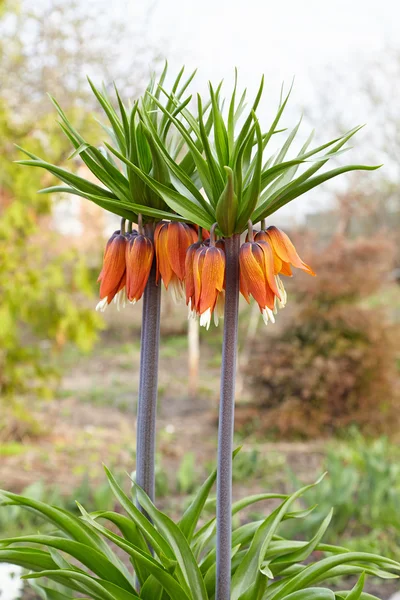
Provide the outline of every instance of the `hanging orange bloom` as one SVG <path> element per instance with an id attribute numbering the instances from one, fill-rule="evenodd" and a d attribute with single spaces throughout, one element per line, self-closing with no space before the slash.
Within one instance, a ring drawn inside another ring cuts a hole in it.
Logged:
<path id="1" fill-rule="evenodd" d="M 291 266 L 301 269 L 313 276 L 315 276 L 314 272 L 299 256 L 292 242 L 286 233 L 274 226 L 270 226 L 264 231 L 258 232 L 255 237 L 257 241 L 261 239 L 269 242 L 274 252 L 275 272 L 285 275 L 290 276 L 292 275 Z"/>
<path id="2" fill-rule="evenodd" d="M 191 304 L 191 309 L 197 313 L 200 317 L 200 325 L 204 326 L 208 329 L 211 321 L 211 317 L 213 313 L 216 324 L 218 324 L 218 317 L 220 313 L 220 306 L 223 294 L 225 275 L 225 252 L 221 249 L 213 245 L 209 246 L 203 246 L 197 249 L 194 255 L 193 266 L 194 290 L 194 303 Z"/>
<path id="3" fill-rule="evenodd" d="M 161 222 L 157 224 L 155 231 L 154 239 L 157 262 L 157 272 L 156 281 L 158 282 L 161 277 L 167 290 L 171 286 L 176 302 L 185 297 L 183 283 L 185 275 L 185 266 L 186 252 L 190 245 L 197 241 L 197 235 L 195 229 L 184 223 L 176 222 Z"/>
<path id="4" fill-rule="evenodd" d="M 190 311 L 196 314 L 195 305 L 195 290 L 194 267 L 194 260 L 197 250 L 202 247 L 202 242 L 195 242 L 194 244 L 190 245 L 186 253 L 185 264 L 185 283 L 186 299 L 186 303 Z"/>
<path id="5" fill-rule="evenodd" d="M 98 278 L 100 285 L 100 301 L 96 307 L 96 310 L 104 311 L 114 298 L 117 300 L 118 306 L 125 293 L 124 291 L 126 280 L 126 268 L 125 255 L 127 238 L 117 230 L 111 237 L 107 243 L 103 259 L 103 266 Z"/>
<path id="6" fill-rule="evenodd" d="M 126 292 L 128 301 L 135 304 L 142 296 L 150 274 L 154 253 L 154 248 L 151 239 L 141 234 L 131 235 L 126 247 Z"/>
<path id="7" fill-rule="evenodd" d="M 272 250 L 269 244 L 264 241 L 260 240 L 254 242 L 250 241 L 245 243 L 241 246 L 239 255 L 240 273 L 240 291 L 247 301 L 250 302 L 250 294 L 258 304 L 263 317 L 264 322 L 267 324 L 269 320 L 275 322 L 274 313 L 275 315 L 278 307 L 283 307 L 286 302 L 286 293 L 282 283 L 279 278 L 275 273 L 274 266 L 274 258 Z"/>

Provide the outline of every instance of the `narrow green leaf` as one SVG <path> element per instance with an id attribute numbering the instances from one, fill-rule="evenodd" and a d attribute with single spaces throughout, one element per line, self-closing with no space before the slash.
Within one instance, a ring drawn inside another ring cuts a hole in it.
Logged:
<path id="1" fill-rule="evenodd" d="M 156 193 L 161 197 L 170 208 L 186 219 L 208 229 L 213 223 L 212 219 L 206 211 L 201 207 L 195 204 L 183 195 L 168 187 L 160 183 L 150 176 L 145 174 L 132 163 L 126 159 L 123 158 L 114 148 L 112 151 L 119 157 L 121 156 L 121 160 L 124 160 L 133 171 Z"/>
<path id="2" fill-rule="evenodd" d="M 190 542 L 192 538 L 202 511 L 212 488 L 216 480 L 217 471 L 215 468 L 200 488 L 193 500 L 188 507 L 178 524 L 179 527 L 186 538 Z M 242 447 L 239 447 L 234 450 L 232 457 L 234 459 Z"/>
<path id="3" fill-rule="evenodd" d="M 193 599 L 200 600 L 208 600 L 204 582 L 200 571 L 187 540 L 180 529 L 171 519 L 156 508 L 148 497 L 140 487 L 133 481 L 133 486 L 140 504 L 156 525 L 161 534 L 172 548 L 186 584 L 192 595 Z"/>
<path id="4" fill-rule="evenodd" d="M 212 105 L 212 109 L 214 130 L 214 141 L 220 165 L 229 165 L 229 146 L 228 135 L 220 110 L 214 90 L 210 82 L 209 87 Z"/>
<path id="5" fill-rule="evenodd" d="M 308 588 L 308 589 L 293 593 L 285 597 L 285 600 L 335 600 L 335 594 L 328 589 L 324 588 Z"/>
<path id="6" fill-rule="evenodd" d="M 225 170 L 227 174 L 227 179 L 225 187 L 218 201 L 215 213 L 219 228 L 223 235 L 230 237 L 235 230 L 236 219 L 238 208 L 238 200 L 234 189 L 233 172 L 230 168 L 226 166 Z"/>
<path id="7" fill-rule="evenodd" d="M 105 580 L 100 579 L 96 579 L 84 573 L 72 570 L 59 570 L 55 571 L 45 571 L 38 573 L 25 575 L 20 578 L 25 579 L 36 579 L 42 577 L 47 577 L 56 581 L 63 581 L 64 584 L 71 588 L 70 581 L 76 581 L 83 585 L 87 590 L 95 594 L 97 598 L 101 598 L 105 600 L 132 600 L 140 597 L 135 593 L 131 593 Z"/>
<path id="8" fill-rule="evenodd" d="M 159 534 L 155 528 L 128 497 L 123 491 L 114 477 L 107 467 L 104 466 L 105 471 L 112 490 L 114 494 L 128 515 L 140 529 L 153 548 L 159 555 L 164 554 L 171 559 L 175 558 L 171 548 L 163 536 Z"/>
<path id="9" fill-rule="evenodd" d="M 121 150 L 125 155 L 127 152 L 127 145 L 125 140 L 124 135 L 123 127 L 114 109 L 105 96 L 100 93 L 88 77 L 88 81 L 91 88 L 98 101 L 102 107 L 109 120 Z"/>
<path id="10" fill-rule="evenodd" d="M 351 591 L 350 592 L 347 597 L 347 600 L 360 600 L 362 592 L 363 592 L 365 580 L 365 573 L 366 572 L 362 573 L 358 581 Z"/>
<path id="11" fill-rule="evenodd" d="M 249 220 L 258 202 L 261 188 L 262 151 L 262 136 L 259 124 L 254 112 L 253 116 L 255 123 L 255 130 L 258 144 L 257 153 L 257 160 L 254 167 L 254 171 L 252 175 L 252 180 L 247 189 L 244 193 L 242 202 L 239 210 L 239 214 L 236 225 L 236 232 L 241 233 L 246 228 L 248 220 Z"/>
<path id="12" fill-rule="evenodd" d="M 80 562 L 100 577 L 104 578 L 129 591 L 134 591 L 130 579 L 129 573 L 124 566 L 119 560 L 120 568 L 116 567 L 103 553 L 96 549 L 85 544 L 72 540 L 65 539 L 53 536 L 39 535 L 30 535 L 2 540 L 3 543 L 8 544 L 18 543 L 39 544 L 60 550 L 68 554 Z"/>
<path id="13" fill-rule="evenodd" d="M 7 563 L 20 566 L 28 570 L 37 571 L 48 570 L 57 568 L 56 564 L 49 553 L 41 550 L 30 548 L 4 548 L 0 547 L 0 563 Z"/>

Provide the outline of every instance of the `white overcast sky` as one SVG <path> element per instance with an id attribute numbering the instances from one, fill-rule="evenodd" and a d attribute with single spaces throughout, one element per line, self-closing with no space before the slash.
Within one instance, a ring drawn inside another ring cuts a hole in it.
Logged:
<path id="1" fill-rule="evenodd" d="M 251 91 L 255 90 L 262 73 L 266 75 L 265 102 L 262 112 L 276 109 L 281 84 L 284 80 L 288 85 L 295 76 L 295 85 L 292 98 L 293 121 L 303 107 L 313 101 L 319 77 L 323 78 L 332 69 L 343 74 L 359 74 L 367 62 L 383 55 L 385 48 L 399 46 L 400 3 L 394 0 L 334 0 L 330 2 L 319 0 L 289 0 L 278 2 L 258 0 L 177 0 L 159 1 L 113 0 L 113 8 L 131 22 L 133 28 L 147 17 L 145 28 L 147 42 L 156 45 L 174 70 L 184 64 L 190 69 L 198 68 L 196 86 L 203 90 L 209 78 L 214 82 L 223 79 L 229 84 L 232 80 L 234 66 L 238 68 L 241 83 Z M 300 199 L 290 204 L 289 215 L 300 216 L 318 206 L 315 193 L 305 202 Z M 366 106 L 357 106 L 357 124 L 365 122 L 372 118 Z M 357 143 L 362 145 L 362 133 Z"/>

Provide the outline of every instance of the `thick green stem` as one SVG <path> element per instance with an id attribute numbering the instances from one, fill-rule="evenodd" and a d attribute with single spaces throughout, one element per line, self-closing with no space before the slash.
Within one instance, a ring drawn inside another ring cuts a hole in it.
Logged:
<path id="1" fill-rule="evenodd" d="M 237 346 L 238 316 L 239 284 L 239 259 L 240 235 L 236 234 L 225 240 L 226 270 L 226 292 L 224 326 L 224 331 L 219 418 L 218 453 L 217 497 L 217 563 L 216 600 L 230 600 L 231 572 L 232 507 L 232 454 L 233 446 L 235 387 Z"/>
<path id="2" fill-rule="evenodd" d="M 156 284 L 156 262 L 154 258 L 150 276 L 144 293 L 142 323 L 139 392 L 137 418 L 136 481 L 154 502 L 155 488 L 155 452 L 158 370 L 160 326 L 160 310 L 161 286 Z M 153 237 L 153 225 L 145 225 L 146 236 Z"/>

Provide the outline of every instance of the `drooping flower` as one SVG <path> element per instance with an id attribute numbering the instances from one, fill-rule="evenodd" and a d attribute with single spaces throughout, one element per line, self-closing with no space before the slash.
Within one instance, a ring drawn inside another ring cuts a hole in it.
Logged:
<path id="1" fill-rule="evenodd" d="M 256 241 L 262 240 L 269 242 L 274 252 L 275 272 L 285 275 L 290 276 L 292 275 L 291 266 L 301 269 L 313 276 L 315 276 L 314 272 L 299 256 L 292 242 L 286 233 L 274 226 L 270 226 L 264 231 L 258 232 L 255 237 Z"/>
<path id="2" fill-rule="evenodd" d="M 286 300 L 286 293 L 279 277 L 275 274 L 274 265 L 274 256 L 270 245 L 264 241 L 261 240 L 257 241 L 248 241 L 241 246 L 239 255 L 240 275 L 240 291 L 247 301 L 250 302 L 250 294 L 258 304 L 263 317 L 264 322 L 267 324 L 269 320 L 275 322 L 274 313 L 275 315 L 278 307 L 284 307 Z"/>
<path id="3" fill-rule="evenodd" d="M 202 246 L 202 242 L 198 241 L 190 245 L 186 253 L 185 262 L 185 281 L 186 303 L 189 308 L 190 314 L 196 315 L 195 288 L 194 265 L 194 261 L 196 253 Z"/>
<path id="4" fill-rule="evenodd" d="M 100 285 L 100 300 L 95 309 L 103 312 L 114 298 L 117 302 L 118 306 L 125 296 L 126 270 L 126 261 L 125 256 L 127 241 L 126 236 L 119 231 L 116 231 L 107 242 L 103 259 L 103 266 L 98 278 Z"/>
<path id="5" fill-rule="evenodd" d="M 179 301 L 185 298 L 184 288 L 185 268 L 186 253 L 189 246 L 197 241 L 197 234 L 194 228 L 184 223 L 178 222 L 161 222 L 157 224 L 155 231 L 154 239 L 157 263 L 157 271 L 156 282 L 161 278 L 167 290 L 171 286 L 175 301 Z"/>
<path id="6" fill-rule="evenodd" d="M 141 234 L 132 234 L 126 246 L 126 294 L 129 302 L 134 303 L 138 301 L 142 296 L 150 274 L 154 253 L 154 249 L 153 244 L 150 238 Z"/>
<path id="7" fill-rule="evenodd" d="M 210 246 L 202 246 L 195 251 L 193 263 L 194 291 L 194 303 L 191 307 L 200 317 L 200 325 L 204 326 L 208 329 L 211 322 L 211 318 L 214 313 L 215 324 L 218 324 L 218 317 L 221 316 L 221 303 L 223 299 L 225 274 L 225 253 L 221 248 L 216 247 L 212 242 Z"/>

